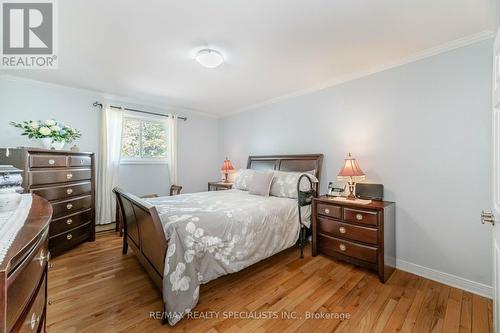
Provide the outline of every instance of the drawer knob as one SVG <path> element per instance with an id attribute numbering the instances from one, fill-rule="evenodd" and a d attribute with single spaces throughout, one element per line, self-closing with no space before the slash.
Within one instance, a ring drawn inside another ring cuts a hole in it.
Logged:
<path id="1" fill-rule="evenodd" d="M 67 179 L 72 179 L 73 177 L 74 176 L 70 173 L 69 172 L 66 176 Z"/>
<path id="2" fill-rule="evenodd" d="M 84 160 L 83 159 L 79 161 L 80 164 L 84 164 Z"/>
<path id="3" fill-rule="evenodd" d="M 42 249 L 39 256 L 34 259 L 40 262 L 40 266 L 43 266 L 46 260 L 48 261 L 49 257 L 49 252 L 46 256 L 45 254 L 43 249 Z"/>
<path id="4" fill-rule="evenodd" d="M 68 203 L 66 206 L 67 209 L 69 210 L 74 206 L 70 203 Z"/>
<path id="5" fill-rule="evenodd" d="M 339 247 L 340 250 L 342 251 L 346 251 L 346 246 L 344 244 L 340 244 Z"/>
<path id="6" fill-rule="evenodd" d="M 55 160 L 51 159 L 48 160 L 49 165 L 54 165 L 55 164 Z"/>
<path id="7" fill-rule="evenodd" d="M 69 225 L 71 225 L 73 221 L 72 220 L 71 218 L 70 218 L 66 220 L 66 224 Z"/>
<path id="8" fill-rule="evenodd" d="M 341 227 L 340 226 L 339 231 L 341 234 L 345 234 L 346 232 L 346 231 L 345 227 Z"/>
<path id="9" fill-rule="evenodd" d="M 325 214 L 329 214 L 330 212 L 331 211 L 327 208 L 324 209 Z"/>
<path id="10" fill-rule="evenodd" d="M 31 330 L 35 330 L 35 329 L 38 325 L 40 321 L 40 316 L 38 315 L 34 312 L 31 317 L 31 319 L 28 323 L 30 327 Z"/>
<path id="11" fill-rule="evenodd" d="M 356 219 L 356 220 L 361 221 L 363 219 L 363 215 L 359 213 L 355 215 Z"/>
<path id="12" fill-rule="evenodd" d="M 73 236 L 72 235 L 71 233 L 70 233 L 66 235 L 67 240 L 71 240 Z"/>
<path id="13" fill-rule="evenodd" d="M 67 194 L 69 195 L 73 193 L 73 190 L 70 188 L 69 187 L 66 191 Z"/>
<path id="14" fill-rule="evenodd" d="M 47 259 L 48 267 L 49 269 L 53 267 L 53 265 L 51 261 L 51 254 L 49 250 L 47 254 Z"/>

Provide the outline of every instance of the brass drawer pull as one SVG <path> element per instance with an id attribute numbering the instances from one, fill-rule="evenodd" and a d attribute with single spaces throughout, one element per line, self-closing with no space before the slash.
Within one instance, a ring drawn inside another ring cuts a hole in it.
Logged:
<path id="1" fill-rule="evenodd" d="M 48 267 L 49 269 L 53 267 L 53 265 L 51 261 L 51 255 L 50 251 L 48 251 L 47 256 L 47 261 Z"/>
<path id="2" fill-rule="evenodd" d="M 70 233 L 66 235 L 67 240 L 71 240 L 73 236 L 72 235 L 71 233 Z"/>
<path id="3" fill-rule="evenodd" d="M 70 188 L 69 187 L 66 191 L 67 194 L 69 195 L 73 193 L 73 190 Z"/>
<path id="4" fill-rule="evenodd" d="M 355 215 L 356 219 L 356 220 L 360 221 L 363 220 L 363 215 L 359 213 Z"/>
<path id="5" fill-rule="evenodd" d="M 71 218 L 70 218 L 66 220 L 66 224 L 69 225 L 71 225 L 73 221 L 72 220 Z"/>
<path id="6" fill-rule="evenodd" d="M 346 232 L 346 231 L 345 227 L 341 227 L 340 226 L 339 231 L 341 234 L 345 234 Z"/>
<path id="7" fill-rule="evenodd" d="M 324 209 L 325 214 L 329 214 L 330 212 L 331 211 L 327 208 Z"/>
<path id="8" fill-rule="evenodd" d="M 73 178 L 73 174 L 69 173 L 66 175 L 66 177 L 68 180 Z"/>
<path id="9" fill-rule="evenodd" d="M 55 160 L 51 159 L 48 160 L 49 165 L 54 165 L 55 164 Z"/>
<path id="10" fill-rule="evenodd" d="M 346 251 L 346 246 L 344 244 L 340 244 L 339 247 L 340 250 L 342 251 Z"/>
<path id="11" fill-rule="evenodd" d="M 67 209 L 69 210 L 74 206 L 70 203 L 68 203 L 66 206 Z"/>
<path id="12" fill-rule="evenodd" d="M 31 330 L 35 330 L 35 329 L 38 325 L 40 321 L 41 317 L 34 312 L 31 317 L 31 320 L 27 322 Z"/>
<path id="13" fill-rule="evenodd" d="M 34 259 L 40 262 L 40 266 L 43 266 L 46 260 L 48 261 L 49 257 L 50 258 L 49 254 L 45 255 L 44 250 L 42 249 L 39 256 Z"/>

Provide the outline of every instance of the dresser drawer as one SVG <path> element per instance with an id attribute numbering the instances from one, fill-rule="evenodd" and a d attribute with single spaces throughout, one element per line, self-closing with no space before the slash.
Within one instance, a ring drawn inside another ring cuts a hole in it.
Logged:
<path id="1" fill-rule="evenodd" d="M 323 218 L 319 217 L 317 221 L 317 228 L 319 233 L 331 236 L 345 238 L 353 240 L 376 245 L 378 237 L 377 234 L 378 230 L 376 229 L 344 223 L 337 221 Z"/>
<path id="2" fill-rule="evenodd" d="M 368 262 L 373 263 L 377 263 L 377 248 L 363 245 L 348 241 L 336 238 L 320 235 L 317 236 L 318 242 L 318 246 L 320 250 L 326 253 L 333 251 L 344 255 L 362 260 Z"/>
<path id="3" fill-rule="evenodd" d="M 364 224 L 368 225 L 377 226 L 378 224 L 378 214 L 377 212 L 362 210 L 353 209 L 349 208 L 344 208 L 344 220 L 351 222 Z"/>
<path id="4" fill-rule="evenodd" d="M 338 206 L 319 203 L 317 205 L 317 212 L 318 214 L 327 216 L 340 219 L 342 218 L 342 207 Z"/>
<path id="5" fill-rule="evenodd" d="M 52 252 L 56 254 L 69 249 L 82 242 L 90 238 L 90 233 L 90 223 L 89 223 L 56 236 L 50 237 L 49 242 L 49 246 Z"/>
<path id="6" fill-rule="evenodd" d="M 69 198 L 67 197 L 79 196 L 87 194 L 91 194 L 91 182 L 81 182 L 83 183 L 78 183 L 59 185 L 55 186 L 32 189 L 31 192 L 43 197 L 48 200 L 55 200 Z"/>
<path id="7" fill-rule="evenodd" d="M 66 167 L 67 165 L 67 157 L 63 155 L 30 155 L 29 160 L 29 164 L 31 168 L 41 168 L 62 167 Z"/>
<path id="8" fill-rule="evenodd" d="M 57 183 L 74 181 L 85 180 L 91 179 L 92 173 L 90 169 L 81 169 L 75 170 L 70 169 L 66 170 L 58 170 L 30 171 L 29 173 L 30 185 L 39 185 Z"/>
<path id="9" fill-rule="evenodd" d="M 45 237 L 35 248 L 33 251 L 8 278 L 7 297 L 7 322 L 8 332 L 13 326 L 17 318 L 19 318 L 31 299 L 33 291 L 37 289 L 37 287 L 45 273 L 46 264 L 48 255 L 47 241 Z"/>
<path id="10" fill-rule="evenodd" d="M 31 305 L 26 314 L 26 317 L 20 319 L 16 326 L 19 327 L 18 333 L 24 333 L 43 332 L 43 330 L 38 331 L 44 324 L 44 320 L 46 300 L 46 287 L 47 279 L 45 275 Z"/>
<path id="11" fill-rule="evenodd" d="M 50 230 L 49 232 L 50 236 L 55 236 L 64 232 L 70 231 L 72 229 L 84 224 L 92 221 L 92 210 L 88 209 L 90 210 L 74 214 L 61 218 L 52 220 L 50 223 Z"/>
<path id="12" fill-rule="evenodd" d="M 71 167 L 76 167 L 91 166 L 91 157 L 87 156 L 69 156 L 68 159 L 69 160 L 68 165 Z"/>
<path id="13" fill-rule="evenodd" d="M 88 196 L 80 197 L 68 200 L 60 201 L 61 202 L 52 203 L 53 211 L 53 219 L 56 219 L 62 217 L 84 210 L 91 208 L 91 198 L 92 198 L 89 194 Z"/>

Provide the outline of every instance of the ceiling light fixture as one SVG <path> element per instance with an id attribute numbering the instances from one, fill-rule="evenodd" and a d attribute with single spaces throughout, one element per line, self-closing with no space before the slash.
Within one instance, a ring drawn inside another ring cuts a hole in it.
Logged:
<path id="1" fill-rule="evenodd" d="M 195 59 L 196 59 L 198 63 L 207 68 L 215 68 L 222 64 L 224 61 L 224 59 L 221 53 L 213 49 L 204 49 L 199 51 L 196 55 Z"/>

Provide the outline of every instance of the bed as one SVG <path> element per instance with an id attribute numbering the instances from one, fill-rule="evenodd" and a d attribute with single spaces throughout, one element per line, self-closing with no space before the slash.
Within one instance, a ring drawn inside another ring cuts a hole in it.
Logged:
<path id="1" fill-rule="evenodd" d="M 162 292 L 164 307 L 163 321 L 174 325 L 195 307 L 198 301 L 200 286 L 220 276 L 239 271 L 257 262 L 269 257 L 294 245 L 299 237 L 300 226 L 298 222 L 299 210 L 296 199 L 276 197 L 265 197 L 253 195 L 237 189 L 186 194 L 176 196 L 141 199 L 116 187 L 114 191 L 124 220 L 123 253 L 126 254 L 129 246 L 156 285 Z M 249 156 L 246 169 L 306 172 L 312 171 L 319 181 L 323 155 L 318 154 L 305 155 Z"/>

